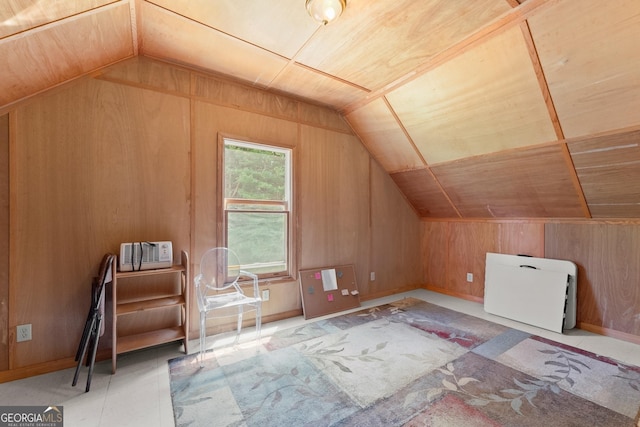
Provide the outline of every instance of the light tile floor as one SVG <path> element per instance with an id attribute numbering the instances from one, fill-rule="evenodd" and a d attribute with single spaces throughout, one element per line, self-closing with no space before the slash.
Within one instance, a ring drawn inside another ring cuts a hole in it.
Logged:
<path id="1" fill-rule="evenodd" d="M 64 427 L 112 427 L 175 426 L 171 401 L 167 360 L 182 355 L 181 345 L 175 343 L 121 355 L 118 359 L 118 369 L 115 375 L 111 375 L 111 360 L 96 363 L 90 392 L 84 393 L 86 381 L 86 368 L 83 368 L 77 387 L 71 387 L 74 369 L 69 369 L 16 381 L 0 384 L 0 405 L 62 405 L 64 409 Z M 640 366 L 640 345 L 630 343 L 576 329 L 559 334 L 504 319 L 485 313 L 481 304 L 423 290 L 418 290 L 364 302 L 359 309 L 370 307 L 408 297 L 416 297 L 435 304 L 574 346 L 633 365 Z M 302 316 L 263 325 L 262 337 L 266 337 L 278 330 L 299 325 L 306 322 Z M 230 333 L 208 338 L 208 345 L 215 347 L 230 346 L 235 335 Z M 252 339 L 254 330 L 248 328 L 242 335 L 241 342 Z M 194 353 L 199 347 L 197 340 L 189 344 Z"/>

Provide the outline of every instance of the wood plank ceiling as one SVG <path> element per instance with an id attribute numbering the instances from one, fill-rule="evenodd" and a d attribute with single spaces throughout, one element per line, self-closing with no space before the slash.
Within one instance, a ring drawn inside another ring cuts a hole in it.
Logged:
<path id="1" fill-rule="evenodd" d="M 66 0 L 4 0 L 0 4 L 0 114 L 10 111 L 18 102 L 66 82 L 139 55 L 227 76 L 255 87 L 289 95 L 331 107 L 341 113 L 377 161 L 388 172 L 420 215 L 427 218 L 640 218 L 640 2 L 636 0 L 580 0 L 578 8 L 575 0 L 378 0 L 349 0 L 345 13 L 334 23 L 323 27 L 307 16 L 303 0 Z"/>

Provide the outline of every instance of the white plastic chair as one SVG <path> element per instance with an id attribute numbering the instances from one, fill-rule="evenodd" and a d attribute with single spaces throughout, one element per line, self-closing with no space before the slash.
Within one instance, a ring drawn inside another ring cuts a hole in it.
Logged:
<path id="1" fill-rule="evenodd" d="M 202 366 L 206 349 L 206 318 L 211 317 L 224 317 L 237 316 L 237 327 L 236 344 L 239 338 L 244 310 L 256 312 L 256 329 L 257 339 L 260 340 L 261 326 L 261 299 L 258 284 L 258 278 L 255 274 L 242 270 L 238 258 L 234 252 L 224 247 L 211 248 L 202 255 L 200 266 L 200 272 L 194 279 L 197 301 L 200 314 L 200 362 Z M 246 294 L 238 283 L 239 278 L 243 276 L 252 278 L 252 295 Z"/>

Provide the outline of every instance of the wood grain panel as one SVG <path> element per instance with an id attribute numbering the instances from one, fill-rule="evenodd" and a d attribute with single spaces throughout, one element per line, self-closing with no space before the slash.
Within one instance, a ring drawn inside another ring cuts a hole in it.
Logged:
<path id="1" fill-rule="evenodd" d="M 556 140 L 556 135 L 520 27 L 513 27 L 388 94 L 387 98 L 427 162 L 433 164 L 476 155 L 501 151 L 507 149 L 532 145 Z"/>
<path id="2" fill-rule="evenodd" d="M 396 118 L 383 99 L 380 98 L 348 114 L 346 118 L 362 140 L 364 144 L 372 155 L 385 169 L 389 173 L 421 168 L 425 166 L 412 142 L 407 136 Z"/>
<path id="3" fill-rule="evenodd" d="M 463 217 L 505 218 L 510 217 L 522 218 L 545 217 L 582 217 L 583 213 L 578 195 L 575 190 L 570 172 L 567 168 L 560 145 L 548 145 L 531 149 L 510 151 L 433 166 L 432 170 Z"/>
<path id="4" fill-rule="evenodd" d="M 619 134 L 607 135 L 570 142 L 568 146 L 583 191 L 593 217 L 614 217 L 635 218 L 640 216 L 640 159 L 640 131 L 636 130 Z"/>
<path id="5" fill-rule="evenodd" d="M 143 42 L 140 49 L 141 53 L 148 56 L 211 70 L 249 82 L 257 86 L 265 87 L 284 67 L 288 61 L 280 56 L 246 43 L 201 24 L 171 13 L 144 1 L 141 10 L 143 18 L 141 31 Z"/>
<path id="6" fill-rule="evenodd" d="M 91 279 L 95 274 L 104 253 L 118 251 L 120 242 L 171 240 L 176 251 L 189 247 L 190 178 L 189 161 L 189 103 L 186 99 L 102 81 L 88 79 L 79 84 L 18 109 L 15 151 L 15 194 L 11 229 L 13 253 L 10 267 L 11 307 L 10 327 L 25 323 L 33 324 L 33 341 L 16 344 L 12 352 L 12 369 L 70 357 L 75 353 L 90 301 Z"/>
<path id="7" fill-rule="evenodd" d="M 571 260 L 578 265 L 578 275 L 577 298 L 578 303 L 577 322 L 582 323 L 628 334 L 640 336 L 640 289 L 638 282 L 640 275 L 640 225 L 592 224 L 547 224 L 545 228 L 545 256 L 550 258 Z"/>
<path id="8" fill-rule="evenodd" d="M 142 86 L 156 90 L 168 92 L 174 94 L 186 96 L 190 95 L 190 72 L 186 69 L 150 59 L 143 56 L 137 56 L 126 61 L 114 65 L 101 70 L 97 77 L 108 80 Z"/>
<path id="9" fill-rule="evenodd" d="M 192 235 L 190 260 L 191 258 L 193 276 L 200 274 L 200 264 L 202 256 L 208 249 L 218 246 L 217 242 L 219 230 L 217 226 L 219 219 L 217 200 L 218 180 L 218 134 L 220 125 L 225 122 L 226 109 L 207 103 L 195 101 L 191 101 L 192 114 L 191 119 L 191 154 L 192 196 L 191 229 Z M 199 330 L 200 321 L 198 310 L 192 309 L 190 315 L 189 322 L 192 334 Z M 190 304 L 193 308 L 197 307 L 195 292 L 192 291 Z M 234 122 L 232 117 L 230 122 Z"/>
<path id="10" fill-rule="evenodd" d="M 630 162 L 640 162 L 640 130 L 634 130 L 630 131 L 578 139 L 568 142 L 567 145 L 573 161 L 576 170 L 608 166 Z"/>
<path id="11" fill-rule="evenodd" d="M 541 258 L 545 258 L 544 247 L 544 223 L 512 222 L 499 223 L 499 253 L 515 255 L 521 254 Z"/>
<path id="12" fill-rule="evenodd" d="M 429 289 L 476 301 L 482 301 L 484 294 L 485 261 L 487 252 L 493 252 L 511 254 L 525 254 L 544 258 L 544 223 L 518 222 L 477 222 L 431 221 L 423 221 L 422 238 L 422 256 L 425 272 L 425 286 Z M 473 273 L 475 280 L 471 283 L 466 281 L 466 273 Z"/>
<path id="13" fill-rule="evenodd" d="M 300 270 L 325 266 L 354 264 L 358 283 L 367 283 L 369 274 L 370 230 L 369 208 L 370 200 L 369 171 L 369 155 L 355 137 L 308 126 L 301 126 L 298 186 L 298 218 L 300 230 L 299 241 Z"/>
<path id="14" fill-rule="evenodd" d="M 246 0 L 223 0 L 196 2 L 189 0 L 152 0 L 159 6 L 228 34 L 286 57 L 292 58 L 317 29 L 319 24 L 309 17 L 303 5 L 292 5 L 291 0 L 272 0 L 265 2 Z"/>
<path id="15" fill-rule="evenodd" d="M 423 284 L 439 288 L 445 288 L 448 283 L 447 275 L 448 273 L 448 257 L 449 247 L 448 232 L 449 222 L 422 221 L 422 254 L 425 278 Z"/>
<path id="16" fill-rule="evenodd" d="M 9 114 L 0 116 L 0 371 L 9 369 L 9 339 L 8 335 L 9 315 L 9 264 L 10 248 L 9 244 L 10 222 L 10 174 L 9 161 L 10 157 L 9 142 Z"/>
<path id="17" fill-rule="evenodd" d="M 0 79 L 3 89 L 0 93 L 0 105 L 4 105 L 56 85 L 132 55 L 132 39 L 128 4 L 117 4 L 114 6 L 104 7 L 94 12 L 81 15 L 30 33 L 28 37 L 14 37 L 0 42 L 0 58 L 6 59 L 0 68 Z"/>
<path id="18" fill-rule="evenodd" d="M 376 273 L 375 281 L 364 282 L 368 285 L 367 293 L 363 292 L 363 284 L 359 282 L 359 288 L 362 293 L 369 296 L 396 293 L 401 286 L 411 286 L 416 287 L 423 283 L 423 275 L 424 265 L 421 253 L 421 221 L 392 180 L 377 163 L 371 161 L 371 263 L 370 270 Z"/>
<path id="19" fill-rule="evenodd" d="M 53 22 L 93 9 L 112 2 L 114 0 L 66 0 L 63 2 L 56 1 L 52 2 L 42 2 L 26 0 L 3 0 L 0 4 L 0 39 Z"/>
<path id="20" fill-rule="evenodd" d="M 293 147 L 297 146 L 298 126 L 295 122 L 278 119 L 268 116 L 220 106 L 206 102 L 193 101 L 192 134 L 192 169 L 193 189 L 192 230 L 192 252 L 190 256 L 195 274 L 199 271 L 199 266 L 202 255 L 207 249 L 217 246 L 217 229 L 218 217 L 216 196 L 218 156 L 217 146 L 219 134 L 257 142 L 285 145 Z M 274 313 L 282 313 L 301 308 L 300 301 L 292 307 L 289 299 L 275 299 L 272 295 L 272 301 L 264 307 L 265 316 Z M 191 312 L 190 325 L 193 333 L 197 333 L 199 322 L 198 313 L 196 309 Z M 277 284 L 283 288 L 283 292 L 297 292 L 298 286 L 297 282 Z M 221 330 L 230 330 L 233 325 L 228 322 Z M 197 307 L 196 301 L 192 299 L 192 307 Z"/>
<path id="21" fill-rule="evenodd" d="M 285 118 L 291 120 L 297 120 L 298 114 L 298 102 L 286 97 L 266 92 L 266 91 L 208 76 L 196 74 L 193 78 L 193 95 L 199 98 L 203 98 L 223 105 L 242 109 L 268 115 L 275 117 Z"/>
<path id="22" fill-rule="evenodd" d="M 637 112 L 640 107 L 640 75 L 638 71 L 640 60 L 640 50 L 637 42 L 640 38 L 640 2 L 633 0 L 618 0 L 614 2 L 604 2 L 597 0 L 582 1 L 578 9 L 571 0 L 564 0 L 542 9 L 529 18 L 529 23 L 550 90 L 565 136 L 570 137 L 582 136 L 639 124 L 640 118 Z"/>
<path id="23" fill-rule="evenodd" d="M 459 216 L 435 180 L 432 174 L 426 169 L 418 169 L 410 171 L 393 173 L 391 177 L 396 183 L 419 214 L 421 217 L 444 218 L 450 218 Z"/>
<path id="24" fill-rule="evenodd" d="M 593 218 L 631 218 L 636 219 L 640 217 L 640 206 L 636 203 L 623 203 L 619 204 L 596 204 L 590 205 L 590 211 Z M 634 175 L 638 175 L 635 172 Z"/>
<path id="25" fill-rule="evenodd" d="M 338 109 L 346 105 L 354 100 L 366 95 L 369 92 L 364 88 L 353 85 L 338 79 L 330 78 L 301 65 L 294 63 L 287 67 L 271 82 L 269 87 L 275 90 L 291 93 L 308 100 L 313 100 L 318 103 Z"/>
<path id="26" fill-rule="evenodd" d="M 476 222 L 472 223 L 458 222 L 450 222 L 449 226 L 448 275 L 447 289 L 453 292 L 474 297 L 480 302 L 484 296 L 484 291 L 486 252 L 496 252 L 500 249 L 498 244 L 499 230 L 499 224 Z M 467 282 L 467 273 L 473 273 L 473 283 Z"/>
<path id="27" fill-rule="evenodd" d="M 619 214 L 611 216 L 620 216 L 628 218 L 636 218 L 640 216 L 640 189 L 638 184 L 640 180 L 640 162 L 630 162 L 626 164 L 611 165 L 596 169 L 591 168 L 578 171 L 581 183 L 589 204 L 590 209 L 594 208 L 593 216 L 597 217 L 606 212 Z"/>
<path id="28" fill-rule="evenodd" d="M 315 125 L 329 129 L 346 132 L 352 135 L 352 130 L 345 121 L 343 117 L 334 110 L 326 107 L 311 104 L 303 102 L 298 102 L 299 120 L 301 123 Z"/>
<path id="29" fill-rule="evenodd" d="M 298 55 L 296 60 L 306 65 L 345 80 L 355 82 L 369 89 L 377 88 L 403 76 L 425 62 L 434 55 L 453 45 L 511 8 L 502 0 L 479 0 L 471 2 L 453 2 L 446 0 L 415 1 L 411 0 L 400 0 L 391 2 L 350 1 L 338 24 L 322 27 Z"/>

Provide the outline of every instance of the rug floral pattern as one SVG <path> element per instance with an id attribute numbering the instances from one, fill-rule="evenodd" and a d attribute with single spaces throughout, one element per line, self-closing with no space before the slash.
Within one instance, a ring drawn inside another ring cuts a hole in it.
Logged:
<path id="1" fill-rule="evenodd" d="M 640 368 L 621 364 L 612 360 L 418 300 L 409 298 L 390 304 L 307 324 L 263 338 L 260 349 L 223 349 L 208 353 L 203 368 L 194 354 L 169 361 L 175 421 L 177 426 L 462 426 L 636 426 L 640 402 Z"/>

